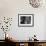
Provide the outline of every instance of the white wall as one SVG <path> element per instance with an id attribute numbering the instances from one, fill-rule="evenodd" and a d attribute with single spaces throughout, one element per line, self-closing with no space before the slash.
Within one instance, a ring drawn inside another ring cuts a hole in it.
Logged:
<path id="1" fill-rule="evenodd" d="M 46 27 L 45 22 L 45 16 L 43 15 L 46 15 L 45 11 L 46 13 L 46 6 L 41 7 L 39 8 L 35 8 L 31 7 L 28 0 L 0 0 L 0 16 L 2 17 L 6 16 L 7 17 L 12 17 L 13 19 L 12 25 L 10 31 L 8 31 L 10 34 L 18 40 L 26 40 L 30 37 L 31 37 L 35 34 L 36 34 L 38 39 L 41 40 L 46 40 L 45 35 L 46 34 L 45 31 L 46 28 L 44 27 Z M 34 14 L 34 27 L 18 27 L 18 14 Z M 3 35 L 1 33 L 3 32 L 1 31 L 0 30 L 0 35 Z M 0 36 L 0 40 L 1 39 L 4 37 Z"/>

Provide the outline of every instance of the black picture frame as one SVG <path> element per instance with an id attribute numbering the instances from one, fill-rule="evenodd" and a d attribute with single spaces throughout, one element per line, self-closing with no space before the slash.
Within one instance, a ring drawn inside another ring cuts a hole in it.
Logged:
<path id="1" fill-rule="evenodd" d="M 18 14 L 18 26 L 21 27 L 33 27 L 34 25 L 34 14 Z"/>

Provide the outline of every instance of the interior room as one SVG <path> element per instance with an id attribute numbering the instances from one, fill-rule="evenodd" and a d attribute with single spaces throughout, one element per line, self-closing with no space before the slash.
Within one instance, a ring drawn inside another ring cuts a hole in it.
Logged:
<path id="1" fill-rule="evenodd" d="M 0 45 L 5 46 L 3 45 L 8 46 L 46 46 L 46 0 L 0 0 Z"/>

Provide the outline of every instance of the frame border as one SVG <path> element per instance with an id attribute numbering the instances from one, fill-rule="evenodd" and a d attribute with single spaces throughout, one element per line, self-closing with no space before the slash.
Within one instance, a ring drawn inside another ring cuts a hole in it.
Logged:
<path id="1" fill-rule="evenodd" d="M 34 14 L 18 14 L 18 27 L 34 27 Z M 19 16 L 22 15 L 32 15 L 33 17 L 32 23 L 33 22 L 32 26 L 20 26 L 19 23 Z"/>

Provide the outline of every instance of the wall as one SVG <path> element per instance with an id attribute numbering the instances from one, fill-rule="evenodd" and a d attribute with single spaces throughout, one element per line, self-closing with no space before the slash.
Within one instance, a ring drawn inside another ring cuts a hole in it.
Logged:
<path id="1" fill-rule="evenodd" d="M 18 40 L 26 40 L 30 38 L 28 37 L 32 37 L 35 33 L 37 35 L 37 39 L 41 40 L 45 40 L 45 33 L 46 35 L 45 30 L 46 29 L 45 26 L 46 28 L 45 23 L 45 16 L 43 15 L 46 15 L 45 11 L 46 13 L 46 6 L 43 5 L 43 7 L 35 8 L 31 7 L 28 0 L 0 0 L 0 18 L 5 16 L 8 17 L 12 17 L 13 18 L 12 22 L 13 20 L 12 25 L 10 31 L 7 32 L 9 33 L 15 38 Z M 34 14 L 34 27 L 18 27 L 18 14 Z M 0 35 L 2 35 L 2 32 L 4 35 L 3 31 L 0 31 Z M 4 37 L 0 36 L 0 39 L 4 39 Z"/>

